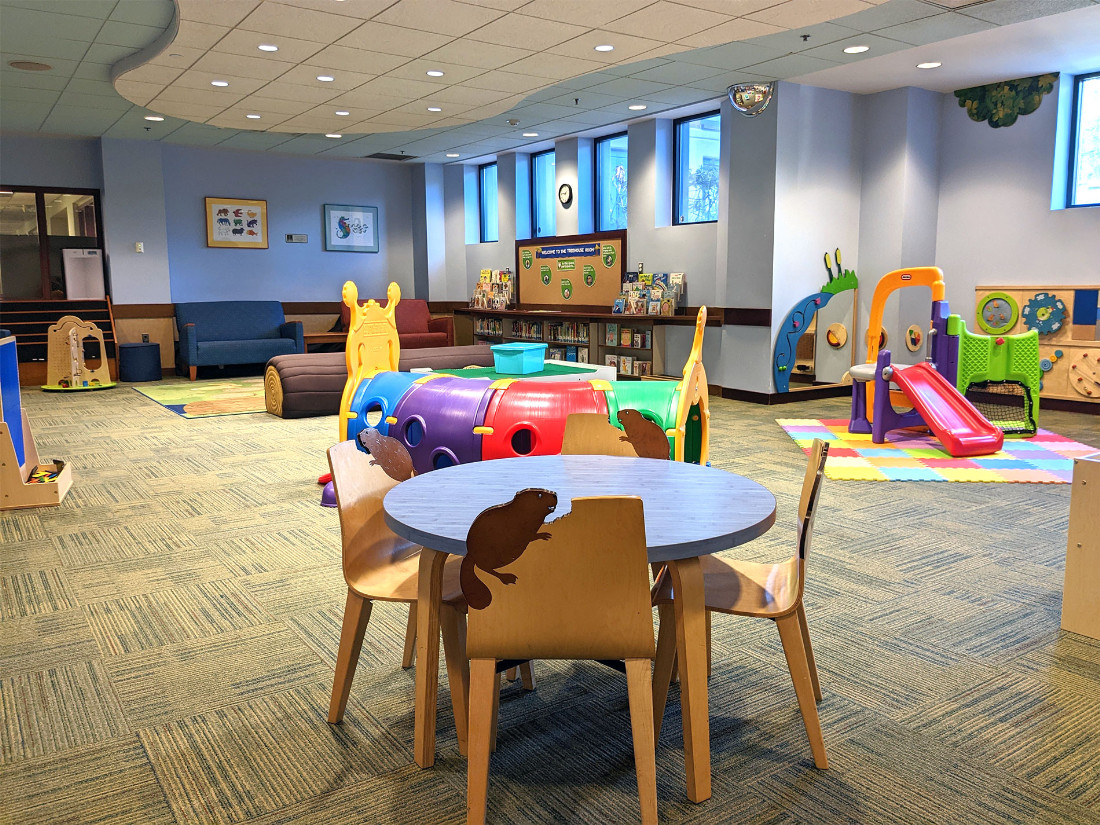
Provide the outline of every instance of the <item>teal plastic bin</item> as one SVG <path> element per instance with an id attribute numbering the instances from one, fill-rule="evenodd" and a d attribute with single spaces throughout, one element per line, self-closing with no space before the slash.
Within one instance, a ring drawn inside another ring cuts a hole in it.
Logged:
<path id="1" fill-rule="evenodd" d="M 493 345 L 491 349 L 494 357 L 494 368 L 498 373 L 507 374 L 527 374 L 541 372 L 543 368 L 547 343 L 512 342 L 512 343 Z"/>

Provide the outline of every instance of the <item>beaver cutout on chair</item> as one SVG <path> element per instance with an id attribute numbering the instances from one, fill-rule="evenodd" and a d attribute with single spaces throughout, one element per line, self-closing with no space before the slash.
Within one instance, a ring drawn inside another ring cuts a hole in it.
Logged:
<path id="1" fill-rule="evenodd" d="M 663 429 L 658 425 L 634 409 L 625 409 L 618 412 L 618 420 L 624 429 L 625 433 L 619 440 L 628 442 L 632 446 L 639 457 L 668 460 L 670 456 L 670 446 L 669 441 Z"/>
<path id="2" fill-rule="evenodd" d="M 470 609 L 485 609 L 492 601 L 491 591 L 476 575 L 475 568 L 494 576 L 506 585 L 516 583 L 516 576 L 497 570 L 516 561 L 532 541 L 550 539 L 551 533 L 538 531 L 546 517 L 556 509 L 557 497 L 554 492 L 541 489 L 526 489 L 516 493 L 511 502 L 488 508 L 476 517 L 467 535 L 467 552 L 460 565 L 460 587 Z"/>
<path id="3" fill-rule="evenodd" d="M 380 434 L 376 429 L 368 427 L 358 434 L 359 444 L 372 456 L 371 465 L 381 466 L 388 476 L 399 482 L 407 480 L 415 475 L 413 463 L 409 452 L 398 439 Z"/>

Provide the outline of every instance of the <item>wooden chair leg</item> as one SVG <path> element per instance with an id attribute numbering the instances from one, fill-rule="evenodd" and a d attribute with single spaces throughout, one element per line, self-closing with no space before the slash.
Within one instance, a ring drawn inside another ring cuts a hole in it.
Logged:
<path id="1" fill-rule="evenodd" d="M 474 659 L 471 664 L 468 769 L 467 786 L 467 825 L 483 825 L 486 820 L 487 792 L 492 732 L 495 725 L 494 695 L 499 696 L 499 681 L 495 669 L 495 659 Z"/>
<path id="2" fill-rule="evenodd" d="M 500 695 L 502 686 L 499 674 L 494 675 L 494 685 L 492 705 L 491 736 L 491 751 L 495 752 L 497 745 L 497 737 L 498 723 L 500 712 Z"/>
<path id="3" fill-rule="evenodd" d="M 466 755 L 467 748 L 469 691 L 470 685 L 469 661 L 466 657 L 466 618 L 463 612 L 449 605 L 443 605 L 440 612 L 440 624 L 443 641 L 445 659 L 460 754 Z"/>
<path id="4" fill-rule="evenodd" d="M 513 682 L 518 678 L 519 672 L 519 667 L 508 668 L 504 673 L 504 679 L 509 682 Z"/>
<path id="5" fill-rule="evenodd" d="M 822 695 L 818 673 L 810 640 L 808 625 L 805 612 L 804 606 L 800 601 L 796 613 L 798 619 L 802 637 L 815 698 L 819 703 L 822 699 Z"/>
<path id="6" fill-rule="evenodd" d="M 793 613 L 776 621 L 788 666 L 795 690 L 816 767 L 823 770 L 828 768 L 827 758 L 813 691 L 805 649 L 797 616 Z"/>
<path id="7" fill-rule="evenodd" d="M 670 604 L 663 604 L 658 607 L 659 625 L 655 664 L 652 681 L 654 724 L 654 740 L 658 741 L 672 675 L 675 666 L 676 654 L 676 637 L 674 607 Z"/>
<path id="8" fill-rule="evenodd" d="M 533 691 L 536 687 L 535 678 L 533 672 L 531 660 L 519 665 L 519 672 L 523 689 L 527 691 Z"/>
<path id="9" fill-rule="evenodd" d="M 409 612 L 404 643 L 404 647 L 401 665 L 403 669 L 407 669 L 411 667 L 413 663 L 415 655 L 416 632 L 417 618 L 417 602 L 409 602 Z"/>
<path id="10" fill-rule="evenodd" d="M 329 723 L 338 723 L 342 721 L 372 608 L 372 603 L 349 590 L 347 597 L 328 716 Z"/>
<path id="11" fill-rule="evenodd" d="M 643 825 L 657 825 L 657 800 L 655 754 L 655 734 L 653 723 L 651 684 L 651 662 L 647 659 L 627 659 L 625 663 L 628 683 L 628 695 L 639 798 Z"/>
<path id="12" fill-rule="evenodd" d="M 424 547 L 420 554 L 419 565 L 417 625 L 417 644 L 415 676 L 416 688 L 414 747 L 414 758 L 418 767 L 427 768 L 434 764 L 436 727 L 440 630 L 439 625 L 439 615 L 442 593 L 443 571 L 447 555 Z"/>
<path id="13" fill-rule="evenodd" d="M 712 626 L 711 628 L 712 613 L 708 610 L 705 615 L 706 639 L 707 661 L 707 676 L 709 680 L 712 673 Z"/>
<path id="14" fill-rule="evenodd" d="M 699 558 L 670 560 L 669 568 L 673 578 L 677 657 L 680 676 L 680 695 L 684 744 L 687 794 L 690 801 L 698 803 L 711 797 L 711 766 L 709 733 L 708 684 L 706 676 L 706 647 L 704 579 Z"/>

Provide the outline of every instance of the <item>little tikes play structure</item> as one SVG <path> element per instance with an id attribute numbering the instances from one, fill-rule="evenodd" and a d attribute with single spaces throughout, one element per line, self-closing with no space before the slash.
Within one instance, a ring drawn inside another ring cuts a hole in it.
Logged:
<path id="1" fill-rule="evenodd" d="M 103 333 L 95 323 L 83 321 L 75 316 L 67 315 L 62 317 L 48 329 L 47 370 L 47 383 L 41 388 L 48 391 L 73 391 L 106 389 L 117 385 L 111 380 Z M 85 359 L 85 341 L 89 341 L 98 346 L 99 366 L 94 368 L 88 366 Z"/>
<path id="2" fill-rule="evenodd" d="M 879 281 L 873 296 L 867 334 L 867 363 L 852 367 L 853 393 L 850 433 L 871 433 L 873 443 L 884 443 L 887 430 L 927 425 L 953 457 L 990 454 L 1002 448 L 1004 432 L 977 410 L 962 393 L 978 382 L 1015 381 L 1034 382 L 1037 405 L 1037 375 L 1028 365 L 1038 363 L 1038 350 L 1034 335 L 988 337 L 969 334 L 960 318 L 948 315 L 942 272 L 938 267 L 921 267 L 890 272 Z M 880 350 L 883 313 L 887 297 L 900 288 L 923 285 L 931 288 L 933 298 L 928 361 L 912 365 L 893 365 L 889 349 Z M 1034 434 L 1036 425 L 1034 407 L 1028 424 L 1009 427 L 1015 433 Z M 893 405 L 913 408 L 899 414 Z M 891 391 L 891 383 L 900 389 Z"/>
<path id="3" fill-rule="evenodd" d="M 41 464 L 27 415 L 22 409 L 15 336 L 0 337 L 0 510 L 35 507 L 60 504 L 72 485 L 71 468 L 61 460 Z"/>
<path id="4" fill-rule="evenodd" d="M 399 439 L 410 452 L 417 474 L 469 461 L 560 453 L 566 417 L 572 413 L 599 413 L 619 428 L 618 411 L 632 408 L 662 427 L 669 440 L 674 459 L 705 464 L 709 446 L 709 414 L 707 382 L 701 355 L 707 308 L 700 308 L 692 347 L 680 381 L 620 381 L 590 380 L 564 382 L 513 378 L 492 379 L 398 372 L 399 344 L 393 314 L 401 295 L 397 283 L 390 284 L 386 308 L 372 300 L 359 306 L 355 284 L 347 282 L 342 294 L 352 313 L 347 349 L 348 378 L 340 405 L 340 440 L 356 437 L 366 427 L 374 426 L 380 433 Z"/>

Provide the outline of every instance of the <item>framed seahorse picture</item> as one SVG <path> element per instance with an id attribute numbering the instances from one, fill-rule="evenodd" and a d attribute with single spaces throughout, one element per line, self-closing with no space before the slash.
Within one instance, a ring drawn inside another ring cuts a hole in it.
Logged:
<path id="1" fill-rule="evenodd" d="M 268 249 L 267 218 L 267 200 L 258 200 L 218 197 L 205 197 L 205 215 L 208 247 L 259 249 Z"/>
<path id="2" fill-rule="evenodd" d="M 323 223 L 324 247 L 326 251 L 361 252 L 379 252 L 378 224 L 378 208 L 371 206 L 361 206 L 325 204 L 323 208 Z"/>

